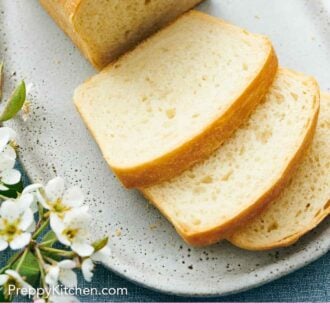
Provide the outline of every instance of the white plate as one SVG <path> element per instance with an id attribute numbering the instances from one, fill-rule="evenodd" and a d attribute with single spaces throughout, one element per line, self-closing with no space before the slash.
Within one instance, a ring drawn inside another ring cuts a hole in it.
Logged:
<path id="1" fill-rule="evenodd" d="M 96 238 L 108 233 L 111 237 L 112 257 L 106 264 L 110 269 L 142 285 L 165 292 L 181 295 L 200 296 L 223 295 L 247 289 L 275 279 L 312 261 L 328 251 L 330 246 L 330 228 L 326 222 L 294 246 L 280 251 L 257 253 L 242 251 L 225 242 L 206 249 L 191 249 L 183 243 L 169 223 L 136 192 L 123 189 L 108 168 L 97 147 L 81 120 L 72 103 L 73 89 L 95 72 L 79 52 L 42 9 L 37 1 L 15 0 L 2 0 L 0 4 L 1 56 L 5 56 L 7 80 L 10 73 L 17 72 L 6 86 L 8 91 L 17 79 L 24 78 L 34 84 L 33 95 L 33 115 L 27 123 L 17 118 L 11 125 L 20 133 L 21 159 L 30 177 L 36 181 L 45 181 L 56 175 L 60 175 L 68 179 L 71 184 L 78 184 L 86 192 L 94 218 L 91 228 Z M 276 0 L 252 0 L 248 1 L 234 0 L 206 1 L 199 9 L 233 22 L 255 32 L 267 34 L 272 38 L 282 65 L 314 75 L 318 79 L 323 90 L 329 90 L 330 84 L 330 1 Z"/>

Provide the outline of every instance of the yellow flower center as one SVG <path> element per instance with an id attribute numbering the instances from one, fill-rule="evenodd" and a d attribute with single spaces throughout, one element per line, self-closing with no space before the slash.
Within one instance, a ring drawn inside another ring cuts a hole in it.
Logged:
<path id="1" fill-rule="evenodd" d="M 21 288 L 21 284 L 14 278 L 13 277 L 9 277 L 9 278 L 5 285 L 4 286 L 4 295 L 7 300 L 12 294 L 13 296 L 13 289 L 12 289 L 14 286 L 15 290 L 16 290 Z M 10 287 L 10 292 L 9 290 Z"/>
<path id="2" fill-rule="evenodd" d="M 17 236 L 21 234 L 22 232 L 22 230 L 18 227 L 19 223 L 19 219 L 17 219 L 13 222 L 9 222 L 7 219 L 3 219 L 3 222 L 4 226 L 2 230 L 0 230 L 0 234 L 1 236 L 5 236 L 7 241 L 10 242 Z"/>
<path id="3" fill-rule="evenodd" d="M 61 199 L 59 199 L 55 201 L 56 202 L 52 204 L 52 210 L 58 214 L 60 216 L 58 217 L 63 217 L 63 214 L 71 209 L 67 206 L 62 203 Z"/>
<path id="4" fill-rule="evenodd" d="M 71 241 L 75 238 L 78 233 L 78 229 L 68 228 L 64 230 L 63 235 L 64 235 L 69 239 L 67 240 Z"/>

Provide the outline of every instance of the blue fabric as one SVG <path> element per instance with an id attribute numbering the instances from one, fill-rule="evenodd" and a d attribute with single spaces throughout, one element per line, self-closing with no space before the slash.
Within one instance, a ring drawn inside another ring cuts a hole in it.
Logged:
<path id="1" fill-rule="evenodd" d="M 100 292 L 102 288 L 127 288 L 128 295 L 120 295 L 99 295 L 79 296 L 81 302 L 202 302 L 302 302 L 330 302 L 330 252 L 315 262 L 294 273 L 284 277 L 271 283 L 249 291 L 230 296 L 208 299 L 204 298 L 200 299 L 185 298 L 167 295 L 152 291 L 138 286 L 114 274 L 101 266 L 97 267 L 92 282 L 88 283 L 79 275 L 79 288 L 95 288 Z M 2 252 L 0 255 L 0 267 L 3 266 L 9 254 Z M 24 178 L 25 184 L 28 178 Z"/>

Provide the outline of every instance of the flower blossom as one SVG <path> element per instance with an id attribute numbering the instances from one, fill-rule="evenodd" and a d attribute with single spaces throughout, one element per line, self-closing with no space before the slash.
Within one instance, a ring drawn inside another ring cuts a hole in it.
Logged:
<path id="1" fill-rule="evenodd" d="M 31 234 L 35 228 L 35 224 L 32 211 L 30 208 L 33 198 L 30 194 L 26 194 L 15 200 L 11 200 L 5 201 L 1 204 L 0 211 L 0 251 L 4 250 L 9 246 L 11 249 L 16 250 L 21 249 L 28 245 L 31 239 Z"/>

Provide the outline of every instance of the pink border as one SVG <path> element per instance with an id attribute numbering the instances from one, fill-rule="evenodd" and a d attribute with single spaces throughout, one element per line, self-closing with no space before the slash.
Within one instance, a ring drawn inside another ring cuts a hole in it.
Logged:
<path id="1" fill-rule="evenodd" d="M 50 305 L 44 304 L 0 304 L 0 329 L 42 329 L 49 330 L 54 329 L 58 330 L 75 329 L 148 329 L 157 330 L 196 329 L 201 330 L 208 329 L 241 329 L 245 330 L 249 329 L 258 330 L 315 329 L 320 330 L 329 329 L 329 320 L 330 304 L 324 304 L 210 304 L 206 303 L 194 304 L 99 304 Z"/>

